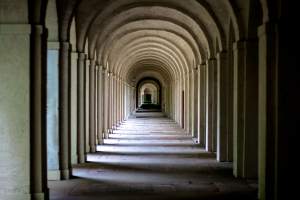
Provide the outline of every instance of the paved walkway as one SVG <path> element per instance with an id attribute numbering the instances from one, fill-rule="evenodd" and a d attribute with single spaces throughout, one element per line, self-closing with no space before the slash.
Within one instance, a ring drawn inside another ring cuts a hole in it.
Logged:
<path id="1" fill-rule="evenodd" d="M 105 145 L 96 147 L 98 152 L 88 155 L 88 163 L 84 164 L 73 165 L 73 171 L 74 179 L 63 181 L 49 181 L 48 183 L 50 190 L 50 198 L 62 200 L 71 199 L 94 200 L 92 199 L 111 200 L 148 200 L 153 199 L 157 200 L 176 199 L 257 199 L 257 180 L 251 180 L 237 179 L 232 176 L 232 163 L 220 163 L 215 160 L 216 155 L 205 151 L 204 147 L 196 143 L 192 140 L 190 135 L 177 124 L 162 113 L 152 112 L 140 112 L 134 114 L 111 134 L 109 139 L 104 140 Z"/>

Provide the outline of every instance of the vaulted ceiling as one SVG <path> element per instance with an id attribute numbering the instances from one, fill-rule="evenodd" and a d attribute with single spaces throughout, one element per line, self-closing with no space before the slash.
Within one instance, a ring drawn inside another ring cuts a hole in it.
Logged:
<path id="1" fill-rule="evenodd" d="M 191 72 L 201 64 L 205 64 L 207 59 L 215 59 L 218 52 L 227 50 L 227 43 L 230 26 L 233 26 L 235 39 L 240 40 L 245 39 L 247 26 L 250 0 L 149 0 L 83 0 L 79 1 L 73 0 L 63 0 L 59 2 L 60 28 L 60 41 L 66 41 L 73 38 L 73 50 L 87 54 L 90 60 L 95 59 L 100 66 L 129 83 L 134 78 L 138 80 L 147 77 L 153 77 L 160 81 L 162 85 L 169 83 Z M 77 33 L 70 36 L 70 29 L 72 21 Z"/>

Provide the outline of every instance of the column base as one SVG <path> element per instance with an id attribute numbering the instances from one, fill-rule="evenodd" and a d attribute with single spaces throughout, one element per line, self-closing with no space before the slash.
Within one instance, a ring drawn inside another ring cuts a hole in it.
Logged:
<path id="1" fill-rule="evenodd" d="M 96 146 L 90 146 L 90 151 L 91 153 L 95 153 L 96 151 Z"/>
<path id="2" fill-rule="evenodd" d="M 56 181 L 61 180 L 61 171 L 59 170 L 48 170 L 47 173 L 47 180 Z"/>
<path id="3" fill-rule="evenodd" d="M 78 163 L 82 164 L 85 163 L 86 163 L 86 154 L 82 154 L 84 155 L 78 155 Z"/>
<path id="4" fill-rule="evenodd" d="M 98 145 L 103 145 L 103 140 L 98 140 L 98 144 L 97 142 Z"/>
<path id="5" fill-rule="evenodd" d="M 68 169 L 66 170 L 61 170 L 61 180 L 69 180 L 71 176 L 70 175 L 71 171 Z"/>
<path id="6" fill-rule="evenodd" d="M 33 193 L 31 194 L 32 198 L 32 199 L 37 200 L 48 200 L 49 198 L 49 191 L 48 193 L 46 192 L 44 193 Z"/>
<path id="7" fill-rule="evenodd" d="M 104 133 L 104 139 L 108 139 L 108 135 L 110 135 L 108 133 Z"/>

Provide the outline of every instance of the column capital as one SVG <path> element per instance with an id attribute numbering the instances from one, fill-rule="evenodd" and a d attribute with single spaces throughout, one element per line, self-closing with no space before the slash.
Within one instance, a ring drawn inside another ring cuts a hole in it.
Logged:
<path id="1" fill-rule="evenodd" d="M 217 54 L 217 59 L 227 59 L 227 51 L 223 51 L 218 53 Z"/>
<path id="2" fill-rule="evenodd" d="M 217 60 L 213 59 L 210 59 L 206 61 L 206 65 L 208 66 L 213 65 L 217 63 Z"/>
<path id="3" fill-rule="evenodd" d="M 96 61 L 94 60 L 90 60 L 90 65 L 96 65 Z"/>
<path id="4" fill-rule="evenodd" d="M 108 73 L 107 70 L 108 69 L 103 69 L 103 73 Z"/>
<path id="5" fill-rule="evenodd" d="M 84 60 L 85 58 L 85 53 L 78 53 L 78 59 L 80 60 Z"/>
<path id="6" fill-rule="evenodd" d="M 233 50 L 240 49 L 244 49 L 245 47 L 245 41 L 238 41 L 234 43 L 233 46 Z"/>
<path id="7" fill-rule="evenodd" d="M 61 49 L 64 50 L 69 50 L 70 46 L 70 43 L 68 42 L 63 42 L 59 43 L 61 44 Z"/>
<path id="8" fill-rule="evenodd" d="M 277 23 L 273 23 L 267 22 L 269 23 L 266 23 L 258 27 L 258 36 L 260 36 L 264 34 L 270 33 L 274 33 L 278 32 L 278 25 Z"/>

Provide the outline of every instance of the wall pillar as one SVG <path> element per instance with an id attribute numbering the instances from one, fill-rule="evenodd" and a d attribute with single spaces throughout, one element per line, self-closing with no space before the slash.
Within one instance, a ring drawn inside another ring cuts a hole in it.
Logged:
<path id="1" fill-rule="evenodd" d="M 71 60 L 70 77 L 71 81 L 69 82 L 71 83 L 70 90 L 70 123 L 71 143 L 71 164 L 77 164 L 78 162 L 77 143 L 77 125 L 78 127 L 77 120 L 77 112 L 78 114 L 77 105 L 77 97 L 78 99 L 77 92 L 78 89 L 77 86 L 78 73 L 77 75 L 78 68 L 77 63 L 78 57 L 78 53 L 76 52 L 71 52 Z"/>
<path id="2" fill-rule="evenodd" d="M 206 140 L 205 144 L 206 148 L 206 151 L 212 151 L 213 131 L 213 119 L 212 114 L 213 114 L 212 110 L 213 102 L 213 92 L 214 84 L 213 80 L 214 70 L 216 64 L 216 60 L 207 60 L 206 65 L 207 63 L 206 72 Z"/>
<path id="3" fill-rule="evenodd" d="M 258 198 L 262 200 L 268 200 L 275 199 L 277 190 L 277 158 L 276 151 L 277 127 L 278 114 L 277 109 L 277 98 L 276 94 L 278 90 L 277 79 L 277 62 L 273 59 L 276 59 L 277 43 L 277 24 L 268 23 L 258 27 L 259 43 L 259 85 L 258 124 L 259 137 L 258 142 L 258 176 L 259 180 L 258 184 Z"/>
<path id="4" fill-rule="evenodd" d="M 85 86 L 84 82 L 85 78 L 85 54 L 83 53 L 78 53 L 78 60 L 77 62 L 78 66 L 78 70 L 77 75 L 78 73 L 77 86 L 78 90 L 77 91 L 77 117 L 78 115 L 77 124 L 77 146 L 78 162 L 81 163 L 85 163 L 86 161 L 86 154 L 85 149 L 86 151 L 85 143 L 86 145 L 85 138 L 85 110 L 84 90 Z"/>
<path id="5" fill-rule="evenodd" d="M 98 80 L 97 83 L 98 84 L 97 89 L 97 102 L 98 100 L 97 107 L 97 131 L 98 145 L 103 145 L 103 109 L 103 71 L 102 66 L 99 66 L 98 68 L 97 75 L 98 78 L 96 79 Z"/>
<path id="6" fill-rule="evenodd" d="M 198 143 L 203 144 L 205 144 L 206 126 L 206 65 L 200 65 L 200 69 L 198 71 L 198 91 L 199 89 L 198 96 Z"/>
<path id="7" fill-rule="evenodd" d="M 90 94 L 89 96 L 90 88 L 90 60 L 87 60 L 86 58 L 85 63 L 86 63 L 85 68 L 85 82 L 84 80 L 85 88 L 85 110 L 84 108 L 85 115 L 84 120 L 85 118 L 85 135 L 86 149 L 86 153 L 89 153 L 90 151 L 90 123 L 89 106 L 90 102 L 89 100 Z M 86 57 L 87 59 L 87 56 Z"/>
<path id="8" fill-rule="evenodd" d="M 46 152 L 46 96 L 46 75 L 47 73 L 45 60 L 46 58 L 42 56 L 47 51 L 45 47 L 46 42 L 46 38 L 43 34 L 44 28 L 42 25 L 35 25 L 33 28 L 33 32 L 31 36 L 33 43 L 31 67 L 32 73 L 31 80 L 32 80 L 31 103 L 32 103 L 31 114 L 31 141 L 30 146 L 31 144 L 31 166 L 30 170 L 31 180 L 31 193 L 34 199 L 41 200 L 48 199 L 49 197 L 47 185 L 47 179 Z"/>
<path id="9" fill-rule="evenodd" d="M 89 73 L 90 73 L 89 76 L 89 138 L 90 152 L 94 153 L 95 151 L 96 153 L 96 143 L 95 124 L 95 75 L 95 62 L 94 60 L 90 60 Z"/>
<path id="10" fill-rule="evenodd" d="M 116 123 L 116 127 L 118 127 L 120 122 L 119 120 L 120 116 L 119 118 L 120 114 L 120 89 L 119 85 L 120 87 L 119 81 L 119 77 L 116 77 L 116 120 L 115 118 Z"/>
<path id="11" fill-rule="evenodd" d="M 103 91 L 104 89 L 103 96 L 103 126 L 104 138 L 107 139 L 108 139 L 108 116 L 109 108 L 108 99 L 109 95 L 108 90 L 109 83 L 108 74 L 106 69 L 104 69 L 103 72 Z"/>
<path id="12" fill-rule="evenodd" d="M 217 152 L 217 129 L 218 131 L 217 123 L 218 119 L 217 111 L 217 91 L 218 79 L 217 75 L 218 75 L 217 65 L 218 61 L 216 60 L 214 64 L 213 74 L 213 78 L 212 95 L 212 152 Z"/>
<path id="13" fill-rule="evenodd" d="M 112 123 L 114 122 L 112 122 L 113 112 L 112 114 L 113 110 L 113 82 L 112 73 L 108 73 L 108 116 L 107 114 L 108 118 L 108 134 L 112 134 L 112 125 L 113 127 Z M 109 135 L 108 136 L 109 138 Z"/>
<path id="14" fill-rule="evenodd" d="M 217 54 L 218 63 L 217 68 L 218 73 L 217 76 L 217 160 L 220 162 L 227 162 L 227 152 L 228 122 L 228 117 L 227 119 L 228 113 L 228 81 L 227 70 L 228 72 L 227 65 L 227 52 L 221 52 Z"/>
<path id="15" fill-rule="evenodd" d="M 192 125 L 191 123 L 192 131 L 192 137 L 198 137 L 198 92 L 199 94 L 198 85 L 198 69 L 194 69 L 192 75 L 192 90 L 191 88 L 192 94 L 192 99 L 193 97 L 192 106 L 192 119 L 191 117 Z"/>
<path id="16" fill-rule="evenodd" d="M 68 180 L 71 175 L 71 170 L 70 163 L 71 159 L 69 156 L 70 147 L 69 140 L 69 132 L 70 134 L 69 125 L 69 63 L 70 52 L 69 49 L 70 45 L 69 42 L 62 42 L 60 50 L 59 83 L 59 121 L 60 153 L 59 151 L 60 160 L 61 180 Z"/>
<path id="17" fill-rule="evenodd" d="M 246 72 L 245 83 L 245 125 L 243 151 L 243 178 L 258 178 L 258 53 L 257 55 L 258 47 L 258 41 L 246 41 L 245 47 L 246 53 L 245 61 L 246 65 L 245 74 Z"/>
<path id="18" fill-rule="evenodd" d="M 245 50 L 244 48 L 245 42 L 239 41 L 233 44 L 234 56 L 234 86 L 233 117 L 233 173 L 235 177 L 243 177 L 243 156 L 244 134 L 244 129 L 245 117 L 244 119 L 245 109 L 245 80 Z"/>
<path id="19" fill-rule="evenodd" d="M 117 111 L 118 113 L 117 108 L 117 78 L 115 74 L 113 77 L 113 130 L 116 130 L 117 124 Z"/>

